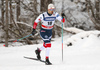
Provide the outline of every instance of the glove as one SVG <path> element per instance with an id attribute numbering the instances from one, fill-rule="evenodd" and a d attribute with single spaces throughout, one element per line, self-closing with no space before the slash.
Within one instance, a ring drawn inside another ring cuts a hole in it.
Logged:
<path id="1" fill-rule="evenodd" d="M 33 35 L 37 34 L 36 33 L 35 29 L 33 29 L 32 34 Z"/>
<path id="2" fill-rule="evenodd" d="M 62 18 L 66 17 L 65 16 L 65 14 L 63 13 L 61 13 Z"/>
<path id="3" fill-rule="evenodd" d="M 65 21 L 65 17 L 64 19 L 65 15 L 64 13 L 61 13 L 62 19 L 63 24 Z"/>

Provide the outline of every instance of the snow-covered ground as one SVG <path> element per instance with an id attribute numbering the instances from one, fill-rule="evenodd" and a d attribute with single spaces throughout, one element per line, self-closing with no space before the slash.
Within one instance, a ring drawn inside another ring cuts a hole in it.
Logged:
<path id="1" fill-rule="evenodd" d="M 7 47 L 9 48 L 3 47 L 3 44 L 0 44 L 0 70 L 100 70 L 100 37 L 98 37 L 96 36 L 100 33 L 98 30 L 98 32 L 96 31 L 91 32 L 93 33 L 85 32 L 81 32 L 79 35 L 79 33 L 70 37 L 69 39 L 71 39 L 70 42 L 71 42 L 75 41 L 72 46 L 69 46 L 68 48 L 67 43 L 69 42 L 68 40 L 68 36 L 64 36 L 64 59 L 62 63 L 62 53 L 61 42 L 61 38 L 54 39 L 56 40 L 52 42 L 52 46 L 50 54 L 50 61 L 54 64 L 49 66 L 44 64 L 44 63 L 28 59 L 23 58 L 23 56 L 33 57 L 37 57 L 36 56 L 34 52 L 36 48 L 41 46 L 43 44 L 27 45 L 23 46 Z M 43 61 L 45 58 L 45 51 L 42 51 L 41 54 Z M 83 39 L 80 38 L 82 37 Z M 76 38 L 78 39 L 75 39 Z"/>

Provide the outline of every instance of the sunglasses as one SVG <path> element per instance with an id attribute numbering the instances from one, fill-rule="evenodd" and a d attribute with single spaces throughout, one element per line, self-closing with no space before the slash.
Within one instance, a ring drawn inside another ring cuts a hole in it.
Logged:
<path id="1" fill-rule="evenodd" d="M 51 11 L 55 11 L 55 9 L 48 9 Z"/>

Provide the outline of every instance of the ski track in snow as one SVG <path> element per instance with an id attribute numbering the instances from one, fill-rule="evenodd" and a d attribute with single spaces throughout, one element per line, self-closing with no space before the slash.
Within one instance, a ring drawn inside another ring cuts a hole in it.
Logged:
<path id="1" fill-rule="evenodd" d="M 68 47 L 67 47 L 66 43 L 68 38 L 68 36 L 64 36 L 64 59 L 62 63 L 62 50 L 61 46 L 62 42 L 61 43 L 61 38 L 54 39 L 56 40 L 52 42 L 52 45 L 50 53 L 50 61 L 54 64 L 52 65 L 45 65 L 44 63 L 36 61 L 23 58 L 23 56 L 33 57 L 37 57 L 36 56 L 34 52 L 36 48 L 41 46 L 42 44 L 29 45 L 21 46 L 11 47 L 5 48 L 7 47 L 2 47 L 2 43 L 0 46 L 1 46 L 0 49 L 0 70 L 35 70 L 33 69 L 38 70 L 100 70 L 100 37 L 99 39 L 96 35 L 92 34 L 89 34 L 89 37 L 85 37 L 86 35 L 85 36 L 84 34 L 84 39 L 80 39 L 80 36 L 78 35 L 74 36 L 78 38 L 77 40 L 73 40 L 76 41 L 72 46 Z M 45 51 L 42 51 L 41 54 L 42 59 L 44 60 L 45 58 Z M 70 38 L 72 42 L 74 37 L 70 37 Z"/>

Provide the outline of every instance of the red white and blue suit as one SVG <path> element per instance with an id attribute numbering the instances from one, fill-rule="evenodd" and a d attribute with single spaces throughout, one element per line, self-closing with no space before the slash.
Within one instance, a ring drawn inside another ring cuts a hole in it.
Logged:
<path id="1" fill-rule="evenodd" d="M 41 51 L 46 48 L 47 49 L 46 53 L 46 57 L 49 57 L 49 53 L 51 46 L 52 30 L 54 25 L 54 23 L 56 19 L 60 21 L 61 22 L 65 22 L 65 21 L 64 17 L 62 20 L 62 17 L 56 12 L 52 13 L 54 14 L 50 14 L 47 12 L 43 12 L 45 13 L 40 14 L 36 19 L 33 26 L 33 30 L 34 28 L 35 30 L 38 23 L 39 22 L 43 23 L 41 25 L 40 35 L 44 42 L 42 47 L 39 48 Z"/>

